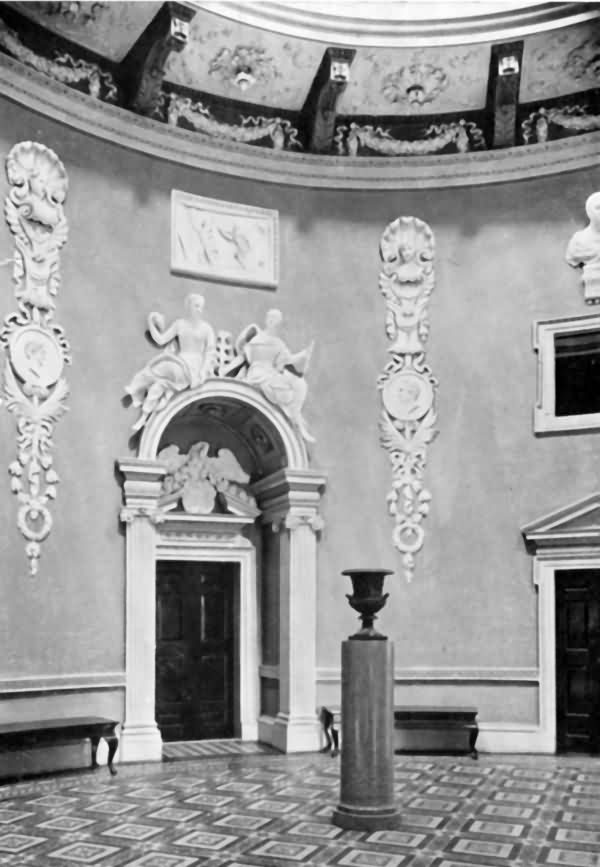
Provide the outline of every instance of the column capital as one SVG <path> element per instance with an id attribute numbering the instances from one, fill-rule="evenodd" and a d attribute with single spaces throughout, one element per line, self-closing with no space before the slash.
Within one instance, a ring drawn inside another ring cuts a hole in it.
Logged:
<path id="1" fill-rule="evenodd" d="M 154 525 L 164 522 L 166 517 L 164 511 L 150 506 L 123 506 L 119 512 L 120 521 L 127 524 L 132 524 L 134 520 L 143 518 L 147 519 Z"/>
<path id="2" fill-rule="evenodd" d="M 158 507 L 158 500 L 161 493 L 163 480 L 167 470 L 166 465 L 156 461 L 135 458 L 117 459 L 117 467 L 124 477 L 123 488 L 125 506 L 148 512 L 156 511 Z"/>
<path id="3" fill-rule="evenodd" d="M 315 534 L 323 530 L 325 523 L 321 515 L 316 511 L 304 513 L 290 511 L 285 515 L 281 515 L 272 522 L 272 528 L 274 532 L 278 532 L 284 529 L 294 531 L 303 526 L 308 526 Z"/>

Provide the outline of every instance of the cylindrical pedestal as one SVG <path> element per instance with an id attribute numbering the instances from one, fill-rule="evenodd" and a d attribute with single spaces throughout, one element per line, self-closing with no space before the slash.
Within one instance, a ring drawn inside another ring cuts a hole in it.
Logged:
<path id="1" fill-rule="evenodd" d="M 350 640 L 342 642 L 341 772 L 340 803 L 334 811 L 332 820 L 334 824 L 345 829 L 364 830 L 392 829 L 400 824 L 400 816 L 394 804 L 393 679 L 393 644 L 388 640 Z"/>

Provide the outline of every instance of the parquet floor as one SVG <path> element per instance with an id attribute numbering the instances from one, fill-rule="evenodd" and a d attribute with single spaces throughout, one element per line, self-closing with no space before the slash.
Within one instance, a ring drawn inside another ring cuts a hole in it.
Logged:
<path id="1" fill-rule="evenodd" d="M 100 867 L 283 867 L 309 867 L 495 867 L 549 865 L 568 867 L 600 867 L 600 760 L 523 756 L 480 757 L 478 763 L 467 757 L 396 756 L 395 762 L 395 790 L 403 821 L 400 830 L 371 833 L 339 830 L 329 820 L 339 794 L 339 760 L 320 754 L 288 756 L 257 754 L 119 767 L 119 775 L 111 779 L 105 769 L 0 787 L 0 864 L 15 867 L 72 867 L 91 864 Z"/>

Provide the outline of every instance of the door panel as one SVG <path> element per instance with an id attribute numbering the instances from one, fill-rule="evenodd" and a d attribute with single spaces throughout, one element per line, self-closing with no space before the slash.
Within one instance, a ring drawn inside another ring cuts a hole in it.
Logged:
<path id="1" fill-rule="evenodd" d="M 563 570 L 556 573 L 556 662 L 557 688 L 557 751 L 600 751 L 600 570 Z"/>
<path id="2" fill-rule="evenodd" d="M 227 737 L 233 736 L 233 672 L 234 668 L 233 585 L 236 566 L 232 564 L 161 561 L 157 563 L 156 602 L 156 719 L 164 741 Z"/>

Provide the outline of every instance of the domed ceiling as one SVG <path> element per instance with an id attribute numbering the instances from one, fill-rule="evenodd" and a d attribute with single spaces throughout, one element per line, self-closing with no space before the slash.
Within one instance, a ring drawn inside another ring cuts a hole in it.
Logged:
<path id="1" fill-rule="evenodd" d="M 311 2 L 295 5 L 279 2 L 72 2 L 5 2 L 0 4 L 0 51 L 46 76 L 100 100 L 199 135 L 247 145 L 331 156 L 407 158 L 529 145 L 600 130 L 600 3 L 486 2 Z"/>

